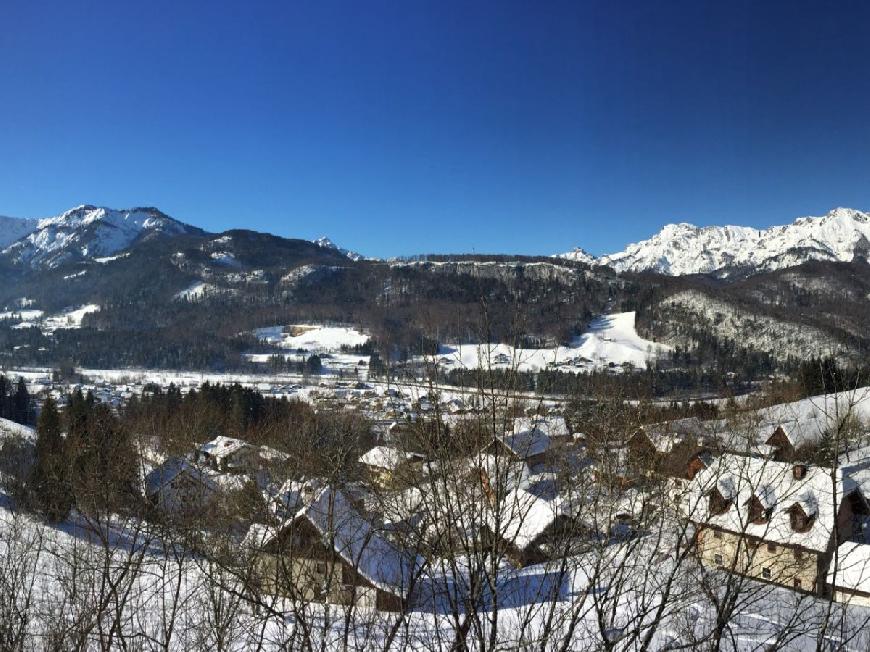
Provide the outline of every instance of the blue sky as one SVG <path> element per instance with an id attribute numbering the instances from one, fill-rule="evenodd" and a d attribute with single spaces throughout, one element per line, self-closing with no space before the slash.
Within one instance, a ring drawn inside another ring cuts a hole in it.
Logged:
<path id="1" fill-rule="evenodd" d="M 326 234 L 344 246 L 377 256 L 464 251 L 550 254 L 579 245 L 598 254 L 619 249 L 672 221 L 772 225 L 841 205 L 870 209 L 870 9 L 868 3 L 744 2 L 389 2 L 83 2 L 2 2 L 0 16 L 0 214 L 44 217 L 84 202 L 117 207 L 152 204 L 185 221 L 213 230 L 242 227 L 309 239 Z"/>

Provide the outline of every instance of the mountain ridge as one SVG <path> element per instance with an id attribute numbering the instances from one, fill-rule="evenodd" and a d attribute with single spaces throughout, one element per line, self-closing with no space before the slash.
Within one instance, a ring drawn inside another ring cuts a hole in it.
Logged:
<path id="1" fill-rule="evenodd" d="M 649 238 L 629 245 L 622 251 L 595 257 L 580 249 L 556 255 L 561 258 L 611 267 L 618 272 L 654 272 L 674 276 L 697 274 L 710 274 L 723 277 L 735 274 L 777 270 L 814 260 L 849 262 L 857 256 L 865 257 L 870 248 L 870 214 L 854 209 L 838 207 L 821 216 L 800 217 L 790 224 L 759 228 L 732 225 L 700 227 L 684 222 L 665 225 L 660 231 Z"/>
<path id="2" fill-rule="evenodd" d="M 608 266 L 618 272 L 654 272 L 671 276 L 699 274 L 726 277 L 788 268 L 813 260 L 847 262 L 870 255 L 870 214 L 850 208 L 836 208 L 821 217 L 801 217 L 789 224 L 762 228 L 735 225 L 717 226 L 697 226 L 687 222 L 667 224 L 651 237 L 628 245 L 621 251 L 600 256 L 593 255 L 579 247 L 553 257 L 591 265 Z M 153 207 L 118 209 L 82 204 L 53 217 L 38 219 L 0 217 L 0 262 L 23 268 L 55 268 L 65 263 L 90 260 L 124 253 L 139 242 L 159 237 L 191 234 L 208 235 L 207 231 L 180 221 Z M 354 251 L 340 247 L 324 236 L 310 242 L 323 250 L 332 251 L 351 261 L 372 260 Z"/>

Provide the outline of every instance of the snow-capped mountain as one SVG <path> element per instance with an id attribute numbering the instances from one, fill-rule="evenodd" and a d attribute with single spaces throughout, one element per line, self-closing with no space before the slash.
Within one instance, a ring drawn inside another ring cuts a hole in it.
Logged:
<path id="1" fill-rule="evenodd" d="M 611 266 L 618 271 L 653 271 L 675 276 L 691 274 L 713 274 L 724 276 L 737 272 L 774 270 L 794 266 L 812 260 L 837 261 L 851 261 L 856 255 L 865 256 L 870 252 L 870 215 L 854 209 L 837 208 L 820 217 L 803 217 L 788 225 L 759 229 L 740 226 L 720 226 L 698 227 L 687 223 L 671 224 L 649 239 L 630 245 L 623 251 L 588 260 L 586 252 L 578 250 L 559 255 L 564 258 Z"/>
<path id="2" fill-rule="evenodd" d="M 137 208 L 125 210 L 118 210 L 88 205 L 82 205 L 65 212 L 59 216 L 37 220 L 14 220 L 13 225 L 17 230 L 18 237 L 0 239 L 1 255 L 16 264 L 37 267 L 53 268 L 65 262 L 111 256 L 127 249 L 136 242 L 162 235 L 176 235 L 201 231 L 175 220 L 154 208 Z"/>
<path id="3" fill-rule="evenodd" d="M 364 260 L 364 256 L 359 253 L 337 246 L 330 238 L 323 236 L 313 241 L 314 244 L 324 249 L 327 249 L 339 252 L 342 255 L 354 261 Z"/>
<path id="4" fill-rule="evenodd" d="M 571 251 L 560 255 L 559 257 L 578 262 L 589 264 L 597 264 L 599 259 L 594 256 L 580 247 L 576 247 Z"/>

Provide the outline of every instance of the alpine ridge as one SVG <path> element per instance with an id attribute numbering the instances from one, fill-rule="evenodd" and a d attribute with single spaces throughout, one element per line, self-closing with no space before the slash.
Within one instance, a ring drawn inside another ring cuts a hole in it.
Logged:
<path id="1" fill-rule="evenodd" d="M 166 215 L 154 207 L 119 210 L 89 205 L 80 205 L 56 217 L 36 220 L 16 220 L 8 218 L 15 227 L 10 232 L 13 237 L 0 239 L 0 255 L 14 264 L 36 268 L 54 268 L 64 263 L 114 255 L 127 249 L 136 242 L 162 235 L 178 235 L 188 233 L 203 233 L 200 229 L 182 223 Z"/>
<path id="2" fill-rule="evenodd" d="M 741 226 L 715 226 L 699 227 L 687 223 L 669 224 L 651 238 L 628 246 L 623 251 L 591 259 L 585 251 L 575 250 L 558 256 L 567 259 L 608 266 L 619 272 L 640 272 L 651 271 L 674 276 L 694 274 L 710 274 L 721 277 L 781 269 L 814 260 L 848 262 L 858 257 L 865 257 L 870 249 L 870 214 L 847 208 L 836 208 L 821 217 L 800 217 L 791 224 L 763 229 Z"/>

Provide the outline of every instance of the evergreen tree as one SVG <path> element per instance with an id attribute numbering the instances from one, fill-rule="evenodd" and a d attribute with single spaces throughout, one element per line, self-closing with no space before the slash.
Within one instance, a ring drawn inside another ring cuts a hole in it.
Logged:
<path id="1" fill-rule="evenodd" d="M 35 448 L 35 461 L 30 482 L 35 507 L 51 521 L 56 522 L 63 520 L 68 515 L 72 502 L 67 471 L 65 444 L 61 431 L 61 421 L 55 402 L 49 397 L 44 403 L 37 427 L 37 436 Z"/>
<path id="2" fill-rule="evenodd" d="M 84 410 L 86 427 L 76 436 L 75 445 L 71 453 L 75 474 L 71 482 L 77 508 L 84 513 L 95 515 L 101 512 L 117 512 L 131 505 L 137 494 L 137 480 L 138 463 L 136 449 L 129 433 L 121 427 L 116 417 L 107 406 L 85 399 L 81 404 Z"/>

